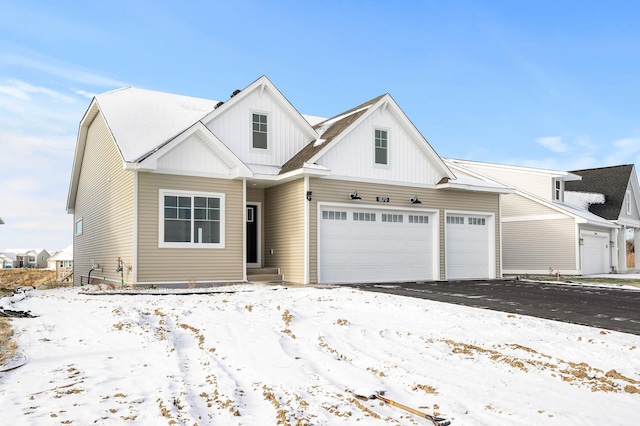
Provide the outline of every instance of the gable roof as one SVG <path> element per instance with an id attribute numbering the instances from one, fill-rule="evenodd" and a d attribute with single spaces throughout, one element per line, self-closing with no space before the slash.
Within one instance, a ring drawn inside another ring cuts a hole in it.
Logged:
<path id="1" fill-rule="evenodd" d="M 617 220 L 622 209 L 626 192 L 634 165 L 631 164 L 617 166 L 596 168 L 572 171 L 571 173 L 582 176 L 582 181 L 565 182 L 565 191 L 600 193 L 605 195 L 605 204 L 590 204 L 589 211 L 599 216 L 609 220 Z"/>
<path id="2" fill-rule="evenodd" d="M 313 163 L 339 142 L 363 121 L 373 114 L 378 109 L 390 109 L 404 128 L 417 140 L 421 141 L 420 148 L 433 163 L 434 167 L 446 178 L 455 179 L 454 175 L 439 155 L 435 151 L 389 94 L 383 94 L 351 109 L 321 122 L 314 126 L 318 134 L 318 138 L 307 145 L 297 154 L 284 164 L 280 173 L 285 173 L 303 167 L 305 163 Z"/>

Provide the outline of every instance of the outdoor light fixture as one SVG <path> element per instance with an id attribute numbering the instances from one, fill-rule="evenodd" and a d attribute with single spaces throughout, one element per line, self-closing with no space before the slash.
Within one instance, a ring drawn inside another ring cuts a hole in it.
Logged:
<path id="1" fill-rule="evenodd" d="M 413 197 L 409 199 L 411 200 L 409 200 L 411 204 L 422 204 L 422 202 L 417 198 L 419 197 L 415 196 Z"/>
<path id="2" fill-rule="evenodd" d="M 579 245 L 584 245 L 584 240 L 583 238 L 579 238 Z"/>
<path id="3" fill-rule="evenodd" d="M 610 247 L 614 248 L 613 247 L 615 246 L 615 242 L 612 240 L 610 240 Z"/>
<path id="4" fill-rule="evenodd" d="M 312 191 L 306 191 L 306 199 L 309 201 L 313 200 L 312 199 Z"/>
<path id="5" fill-rule="evenodd" d="M 362 198 L 358 195 L 356 191 L 355 191 L 348 195 L 351 200 L 361 200 Z"/>

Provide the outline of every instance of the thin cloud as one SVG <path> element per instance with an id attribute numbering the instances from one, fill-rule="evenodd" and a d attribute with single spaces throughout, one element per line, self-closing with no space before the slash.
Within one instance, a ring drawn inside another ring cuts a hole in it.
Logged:
<path id="1" fill-rule="evenodd" d="M 54 90 L 44 87 L 31 85 L 31 84 L 18 80 L 9 80 L 7 85 L 0 85 L 0 92 L 21 100 L 27 101 L 31 99 L 31 94 L 43 94 L 51 98 L 70 103 L 74 103 L 74 99 L 71 97 L 60 93 Z"/>
<path id="2" fill-rule="evenodd" d="M 568 146 L 563 142 L 561 137 L 552 136 L 554 137 L 543 137 L 536 139 L 536 143 L 552 151 L 553 152 L 560 153 L 568 151 Z"/>

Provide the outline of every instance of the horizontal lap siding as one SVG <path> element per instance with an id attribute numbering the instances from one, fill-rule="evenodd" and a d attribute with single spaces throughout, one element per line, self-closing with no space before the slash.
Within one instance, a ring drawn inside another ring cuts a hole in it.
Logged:
<path id="1" fill-rule="evenodd" d="M 139 172 L 138 182 L 139 215 L 138 234 L 138 282 L 238 281 L 242 280 L 244 275 L 243 250 L 243 210 L 243 182 L 238 180 L 226 180 Z M 204 248 L 159 248 L 158 232 L 159 228 L 159 189 L 221 193 L 225 193 L 225 249 Z"/>
<path id="2" fill-rule="evenodd" d="M 121 274 L 116 272 L 117 260 L 120 256 L 128 266 L 134 264 L 133 248 L 134 235 L 133 226 L 134 215 L 133 210 L 133 172 L 123 170 L 123 163 L 118 149 L 109 131 L 102 114 L 98 114 L 89 127 L 79 180 L 74 215 L 74 220 L 83 219 L 83 234 L 74 237 L 74 284 L 79 285 L 81 276 L 88 274 L 94 262 L 103 268 L 92 272 L 92 278 L 106 278 L 113 281 L 120 282 Z M 123 279 L 128 283 L 134 280 L 131 270 L 125 267 Z"/>
<path id="3" fill-rule="evenodd" d="M 467 191 L 441 190 L 391 185 L 364 183 L 329 179 L 311 178 L 309 187 L 313 194 L 309 212 L 310 246 L 310 282 L 317 282 L 318 237 L 317 208 L 317 202 L 326 202 L 347 203 L 356 207 L 363 204 L 386 208 L 421 208 L 438 210 L 440 214 L 439 234 L 440 252 L 440 273 L 441 279 L 445 279 L 445 214 L 445 210 L 454 210 L 490 213 L 495 214 L 495 234 L 496 248 L 495 259 L 500 260 L 499 195 Z M 347 195 L 356 190 L 358 195 L 362 197 L 362 201 L 350 201 Z M 376 196 L 386 196 L 390 198 L 389 203 L 376 203 Z M 409 198 L 416 196 L 423 202 L 418 205 L 409 204 Z M 496 276 L 500 276 L 500 262 L 496 261 Z"/>
<path id="4" fill-rule="evenodd" d="M 511 271 L 528 271 L 537 270 L 546 271 L 550 268 L 557 270 L 577 270 L 575 246 L 575 224 L 573 219 L 568 219 L 540 220 L 503 223 L 503 269 Z"/>
<path id="5" fill-rule="evenodd" d="M 305 252 L 304 245 L 305 241 L 304 232 L 304 203 L 306 202 L 304 190 L 304 179 L 294 181 L 265 189 L 265 224 L 264 228 L 265 242 L 265 267 L 279 267 L 287 282 L 304 283 L 304 262 Z M 269 253 L 270 248 L 274 250 L 274 254 Z"/>

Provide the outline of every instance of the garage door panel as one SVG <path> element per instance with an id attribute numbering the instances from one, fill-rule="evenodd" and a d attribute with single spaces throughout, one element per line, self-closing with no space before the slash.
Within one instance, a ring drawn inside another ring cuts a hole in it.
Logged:
<path id="1" fill-rule="evenodd" d="M 409 224 L 407 212 L 395 211 L 384 211 L 385 219 L 381 210 L 371 210 L 364 207 L 356 209 L 346 209 L 346 221 L 323 220 L 321 212 L 320 227 L 320 282 L 376 282 L 414 280 L 433 280 L 434 263 L 433 254 L 433 223 Z M 430 214 L 421 213 L 425 218 Z"/>
<path id="2" fill-rule="evenodd" d="M 446 219 L 446 247 L 447 279 L 490 278 L 490 258 L 489 254 L 492 249 L 489 242 L 490 229 L 488 216 L 464 214 L 449 214 Z"/>

